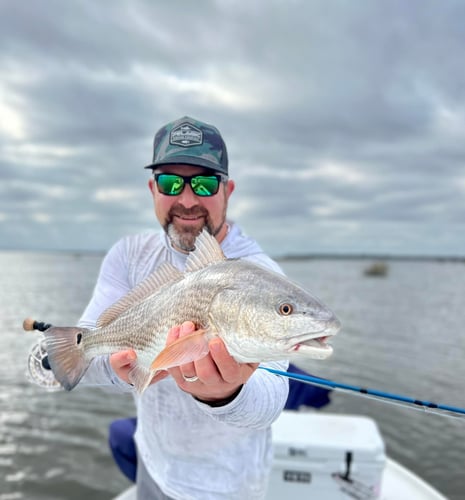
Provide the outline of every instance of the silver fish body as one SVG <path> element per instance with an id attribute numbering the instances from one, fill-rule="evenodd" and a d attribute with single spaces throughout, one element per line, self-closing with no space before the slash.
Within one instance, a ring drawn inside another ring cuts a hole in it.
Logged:
<path id="1" fill-rule="evenodd" d="M 332 347 L 326 344 L 326 338 L 339 332 L 340 323 L 333 313 L 315 297 L 283 276 L 244 260 L 225 259 L 218 242 L 204 230 L 196 240 L 196 250 L 189 255 L 185 274 L 165 263 L 125 297 L 102 314 L 95 330 L 66 327 L 52 327 L 45 332 L 49 362 L 57 380 L 70 391 L 78 382 L 95 356 L 133 348 L 138 356 L 131 373 L 131 379 L 139 393 L 145 389 L 157 371 L 199 359 L 208 353 L 208 340 L 217 335 L 222 339 L 231 355 L 239 362 L 258 362 L 306 357 L 324 359 L 332 353 Z M 185 337 L 173 345 L 165 347 L 167 334 L 170 328 L 190 320 L 201 330 L 201 334 Z"/>

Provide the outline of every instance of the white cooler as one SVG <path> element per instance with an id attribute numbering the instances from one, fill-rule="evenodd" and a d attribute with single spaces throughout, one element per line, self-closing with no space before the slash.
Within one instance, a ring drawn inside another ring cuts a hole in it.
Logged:
<path id="1" fill-rule="evenodd" d="M 367 417 L 304 412 L 285 411 L 273 425 L 274 457 L 273 468 L 268 489 L 267 500 L 288 498 L 294 500 L 320 499 L 325 500 L 354 499 L 365 500 L 378 498 L 380 494 L 382 475 L 386 459 L 384 442 L 375 422 Z"/>

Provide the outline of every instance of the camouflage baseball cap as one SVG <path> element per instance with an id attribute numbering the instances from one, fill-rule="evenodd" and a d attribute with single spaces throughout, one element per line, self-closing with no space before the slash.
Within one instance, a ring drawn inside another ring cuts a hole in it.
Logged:
<path id="1" fill-rule="evenodd" d="M 228 158 L 226 146 L 218 129 L 213 126 L 189 117 L 185 116 L 162 127 L 155 135 L 153 150 L 153 162 L 145 167 L 153 169 L 159 166 L 170 164 L 185 164 L 204 167 L 228 175 Z"/>

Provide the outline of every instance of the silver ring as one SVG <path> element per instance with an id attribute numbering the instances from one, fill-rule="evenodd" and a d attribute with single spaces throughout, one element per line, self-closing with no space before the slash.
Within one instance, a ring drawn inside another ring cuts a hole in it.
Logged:
<path id="1" fill-rule="evenodd" d="M 183 379 L 187 382 L 194 382 L 200 379 L 199 378 L 199 377 L 195 375 L 191 377 L 188 377 L 183 374 Z"/>

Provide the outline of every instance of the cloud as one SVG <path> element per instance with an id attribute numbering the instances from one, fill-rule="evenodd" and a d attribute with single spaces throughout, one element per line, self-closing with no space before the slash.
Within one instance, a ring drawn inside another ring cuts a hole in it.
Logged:
<path id="1" fill-rule="evenodd" d="M 55 248 L 106 249 L 124 233 L 158 228 L 146 184 L 149 173 L 141 168 L 150 161 L 153 135 L 162 124 L 187 114 L 217 125 L 226 140 L 237 189 L 230 201 L 230 214 L 271 253 L 327 251 L 464 254 L 463 212 L 465 140 L 465 75 L 461 68 L 465 7 L 462 2 L 384 2 L 264 1 L 241 3 L 226 1 L 185 2 L 113 1 L 109 7 L 88 0 L 70 4 L 52 0 L 29 4 L 7 0 L 0 5 L 0 175 L 0 246 L 6 248 Z"/>

